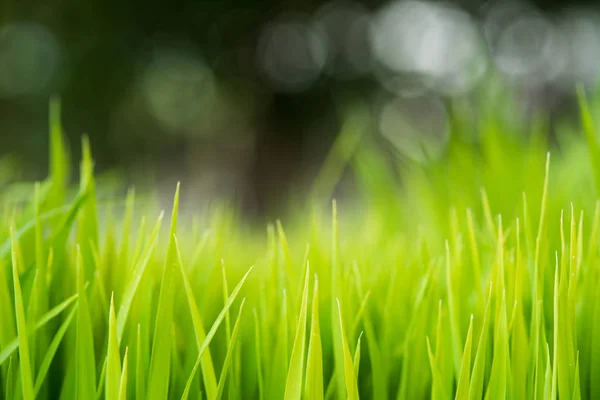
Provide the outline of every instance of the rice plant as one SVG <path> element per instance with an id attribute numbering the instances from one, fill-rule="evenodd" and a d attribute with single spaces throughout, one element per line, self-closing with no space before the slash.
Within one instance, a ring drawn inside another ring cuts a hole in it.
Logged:
<path id="1" fill-rule="evenodd" d="M 596 99 L 589 104 L 580 90 L 580 121 L 559 126 L 556 143 L 549 144 L 547 124 L 542 115 L 508 121 L 491 107 L 481 109 L 475 122 L 460 103 L 454 104 L 450 137 L 444 155 L 423 163 L 387 163 L 360 117 L 349 117 L 308 199 L 260 231 L 250 226 L 231 207 L 215 207 L 194 214 L 179 212 L 179 187 L 174 184 L 173 210 L 164 213 L 131 190 L 122 200 L 108 202 L 98 197 L 91 149 L 84 137 L 79 186 L 71 187 L 69 151 L 63 139 L 57 103 L 51 105 L 49 178 L 29 186 L 27 199 L 3 195 L 0 222 L 0 390 L 5 399 L 359 399 L 600 399 L 600 267 L 600 152 L 594 115 Z M 356 182 L 358 200 L 329 201 L 341 174 L 349 169 Z"/>

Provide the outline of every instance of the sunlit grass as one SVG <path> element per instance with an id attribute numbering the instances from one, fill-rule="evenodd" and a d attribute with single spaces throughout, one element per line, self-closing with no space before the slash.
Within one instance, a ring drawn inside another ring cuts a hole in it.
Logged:
<path id="1" fill-rule="evenodd" d="M 184 398 L 329 399 L 386 398 L 407 399 L 556 399 L 600 398 L 600 382 L 594 373 L 600 369 L 600 256 L 598 247 L 600 218 L 600 149 L 595 130 L 596 123 L 584 95 L 580 94 L 581 122 L 564 125 L 557 134 L 557 145 L 549 145 L 546 121 L 539 115 L 528 121 L 499 118 L 493 106 L 483 107 L 476 123 L 466 117 L 468 109 L 454 103 L 452 131 L 445 155 L 422 164 L 401 163 L 399 168 L 386 162 L 366 129 L 361 111 L 349 118 L 306 203 L 259 232 L 247 226 L 232 209 L 212 208 L 198 218 L 179 212 L 179 186 L 170 213 L 140 205 L 133 190 L 118 204 L 107 205 L 97 199 L 91 148 L 84 139 L 79 188 L 70 188 L 68 148 L 63 140 L 56 102 L 51 109 L 50 177 L 31 187 L 27 202 L 4 195 L 0 215 L 0 389 L 6 399 L 175 399 Z M 328 201 L 345 169 L 350 169 L 358 186 L 357 201 Z"/>

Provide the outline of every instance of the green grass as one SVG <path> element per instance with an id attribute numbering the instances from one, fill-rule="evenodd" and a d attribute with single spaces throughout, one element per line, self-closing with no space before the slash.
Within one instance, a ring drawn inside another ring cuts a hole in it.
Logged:
<path id="1" fill-rule="evenodd" d="M 591 96 L 589 104 L 580 90 L 580 120 L 556 124 L 555 140 L 549 140 L 547 118 L 541 113 L 528 120 L 507 117 L 499 111 L 515 104 L 506 97 L 483 94 L 475 118 L 466 102 L 450 101 L 451 133 L 445 154 L 422 163 L 386 159 L 369 129 L 368 113 L 353 110 L 307 199 L 295 199 L 289 214 L 259 230 L 252 227 L 231 207 L 215 207 L 193 214 L 179 210 L 179 186 L 175 192 L 170 218 L 131 189 L 123 200 L 107 201 L 96 193 L 105 189 L 96 183 L 91 149 L 84 138 L 79 187 L 70 187 L 68 146 L 63 141 L 57 101 L 50 106 L 50 177 L 24 191 L 7 190 L 0 198 L 0 397 L 11 399 L 250 399 L 450 399 L 600 399 L 600 277 L 600 146 L 596 132 L 599 96 Z M 329 200 L 345 170 L 350 172 L 357 188 L 354 197 Z"/>

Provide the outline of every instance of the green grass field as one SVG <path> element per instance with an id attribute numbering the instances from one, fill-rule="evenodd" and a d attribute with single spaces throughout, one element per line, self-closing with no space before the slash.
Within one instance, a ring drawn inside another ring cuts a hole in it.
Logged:
<path id="1" fill-rule="evenodd" d="M 178 216 L 178 188 L 172 211 L 163 213 L 130 190 L 126 198 L 108 203 L 97 197 L 91 150 L 84 139 L 79 188 L 70 187 L 68 148 L 63 140 L 56 103 L 50 109 L 50 175 L 43 183 L 28 185 L 26 199 L 2 195 L 0 222 L 0 391 L 6 399 L 301 399 L 574 399 L 600 399 L 600 251 L 600 144 L 596 136 L 598 96 L 591 96 L 589 104 L 580 91 L 581 120 L 559 125 L 550 145 L 547 118 L 540 114 L 528 120 L 504 118 L 492 100 L 478 112 L 476 121 L 462 102 L 452 103 L 450 138 L 443 156 L 421 163 L 386 163 L 357 112 L 346 123 L 306 201 L 294 200 L 289 214 L 258 231 L 246 224 L 233 208 L 222 206 Z M 356 200 L 329 201 L 344 170 L 350 170 L 357 187 Z"/>

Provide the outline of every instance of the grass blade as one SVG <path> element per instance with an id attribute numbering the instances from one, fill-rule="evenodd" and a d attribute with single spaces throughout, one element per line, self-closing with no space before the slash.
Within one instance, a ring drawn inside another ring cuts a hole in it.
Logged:
<path id="1" fill-rule="evenodd" d="M 213 324 L 200 348 L 199 353 L 193 368 L 187 381 L 182 400 L 187 400 L 195 374 L 201 362 L 203 353 L 212 340 L 229 309 L 235 300 L 245 282 L 253 268 L 252 266 L 234 289 L 229 297 L 227 302 L 222 310 Z"/>
<path id="2" fill-rule="evenodd" d="M 338 307 L 338 315 L 340 327 L 341 337 L 341 342 L 343 346 L 344 354 L 344 363 L 343 368 L 344 372 L 346 389 L 349 400 L 358 400 L 358 389 L 357 382 L 356 378 L 354 374 L 354 370 L 353 359 L 349 349 L 348 344 L 343 326 L 341 307 L 339 299 L 336 299 Z M 343 366 L 338 366 L 341 368 Z"/>
<path id="3" fill-rule="evenodd" d="M 289 365 L 284 397 L 287 400 L 300 400 L 301 398 L 306 340 L 306 327 L 307 319 L 308 297 L 309 285 L 310 269 L 307 263 L 307 265 L 300 311 L 294 343 L 292 349 L 292 353 Z"/>
<path id="4" fill-rule="evenodd" d="M 18 270 L 19 270 L 16 243 L 12 229 L 11 228 L 12 246 L 12 262 L 13 280 L 15 303 L 15 310 L 17 322 L 17 330 L 19 342 L 19 358 L 22 394 L 24 400 L 33 400 L 35 396 L 32 374 L 32 369 L 29 349 L 27 324 L 26 321 L 20 282 Z"/>
<path id="5" fill-rule="evenodd" d="M 233 356 L 233 351 L 237 342 L 237 338 L 240 328 L 240 324 L 243 308 L 246 300 L 242 298 L 242 300 L 238 314 L 232 333 L 231 340 L 229 344 L 223 365 L 221 372 L 217 389 L 216 394 L 214 398 L 216 400 L 220 400 L 222 396 L 230 367 Z"/>
<path id="6" fill-rule="evenodd" d="M 105 398 L 109 400 L 117 398 L 119 393 L 121 374 L 121 367 L 119 345 L 116 328 L 116 319 L 114 307 L 114 293 L 111 297 L 109 316 L 109 332 L 107 356 L 107 363 L 105 381 Z"/>

